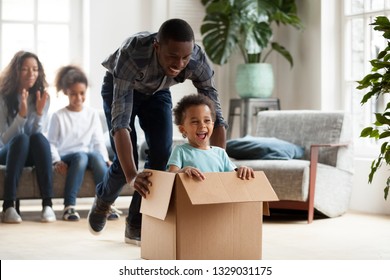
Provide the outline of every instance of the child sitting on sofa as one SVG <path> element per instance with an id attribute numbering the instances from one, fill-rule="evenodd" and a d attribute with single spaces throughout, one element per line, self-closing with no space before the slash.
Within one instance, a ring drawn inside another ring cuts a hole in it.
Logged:
<path id="1" fill-rule="evenodd" d="M 78 221 L 80 216 L 76 209 L 76 199 L 84 177 L 85 172 L 87 168 L 91 169 L 93 173 L 95 184 L 98 184 L 103 178 L 108 169 L 110 162 L 103 135 L 103 131 L 98 112 L 92 108 L 84 106 L 88 84 L 87 78 L 83 71 L 79 67 L 70 65 L 59 69 L 55 81 L 57 92 L 62 91 L 69 99 L 69 105 L 52 114 L 48 130 L 48 137 L 50 144 L 52 156 L 52 161 L 56 172 L 66 176 L 65 186 L 63 219 L 67 221 Z"/>
<path id="2" fill-rule="evenodd" d="M 237 171 L 237 176 L 242 179 L 247 179 L 254 178 L 254 172 L 252 168 L 244 166 L 237 168 L 229 158 L 225 150 L 219 147 L 209 145 L 209 139 L 213 131 L 215 116 L 215 111 L 214 106 L 210 99 L 205 96 L 197 94 L 184 96 L 173 110 L 174 114 L 175 122 L 184 138 L 188 138 L 188 143 L 175 146 L 168 161 L 168 171 L 185 173 L 189 176 L 201 180 L 205 179 L 203 172 L 220 172 Z"/>

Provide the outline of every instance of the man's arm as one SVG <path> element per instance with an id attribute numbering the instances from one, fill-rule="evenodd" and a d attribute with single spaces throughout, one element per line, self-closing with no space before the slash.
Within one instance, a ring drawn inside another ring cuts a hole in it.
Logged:
<path id="1" fill-rule="evenodd" d="M 212 134 L 210 138 L 210 144 L 214 146 L 218 146 L 224 149 L 226 148 L 226 130 L 224 126 L 223 125 L 221 126 L 214 127 L 213 133 Z"/>
<path id="2" fill-rule="evenodd" d="M 129 183 L 136 177 L 137 173 L 137 169 L 134 162 L 133 153 L 132 143 L 128 129 L 122 128 L 115 131 L 113 138 L 114 138 L 115 146 L 118 158 L 126 178 L 127 183 Z"/>
<path id="3" fill-rule="evenodd" d="M 125 128 L 116 130 L 113 137 L 114 139 L 116 150 L 117 155 L 123 171 L 125 175 L 127 183 L 131 184 L 144 198 L 149 192 L 149 186 L 151 186 L 151 182 L 147 178 L 151 176 L 151 172 L 143 172 L 138 174 L 133 155 L 132 141 L 131 140 L 129 131 Z"/>

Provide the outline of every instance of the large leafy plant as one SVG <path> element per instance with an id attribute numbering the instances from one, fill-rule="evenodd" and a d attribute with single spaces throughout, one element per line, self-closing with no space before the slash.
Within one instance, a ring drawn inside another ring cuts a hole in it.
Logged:
<path id="1" fill-rule="evenodd" d="M 384 96 L 390 92 L 390 22 L 388 18 L 384 16 L 378 16 L 373 23 L 369 24 L 374 26 L 374 30 L 383 32 L 383 36 L 387 41 L 387 47 L 379 52 L 376 58 L 370 61 L 372 66 L 371 73 L 366 75 L 362 80 L 358 81 L 359 85 L 357 88 L 362 90 L 368 88 L 369 90 L 363 97 L 361 101 L 362 105 L 368 102 L 370 99 Z M 373 125 L 365 128 L 361 131 L 361 137 L 365 137 L 372 138 L 376 140 L 383 140 L 378 157 L 372 162 L 368 180 L 371 183 L 376 172 L 383 164 L 390 165 L 390 145 L 388 140 L 390 136 L 390 101 L 382 112 L 376 112 L 375 115 L 376 120 Z M 387 199 L 390 187 L 390 175 L 386 181 L 386 185 L 384 188 L 384 198 Z"/>
<path id="2" fill-rule="evenodd" d="M 297 14 L 295 0 L 200 0 L 207 10 L 201 26 L 201 32 L 203 39 L 203 44 L 206 52 L 213 63 L 220 65 L 225 64 L 238 47 L 246 63 L 253 63 L 264 62 L 272 51 L 278 51 L 293 67 L 293 58 L 287 49 L 276 42 L 272 41 L 273 32 L 271 27 L 272 23 L 290 25 L 298 29 L 302 29 L 302 24 Z"/>

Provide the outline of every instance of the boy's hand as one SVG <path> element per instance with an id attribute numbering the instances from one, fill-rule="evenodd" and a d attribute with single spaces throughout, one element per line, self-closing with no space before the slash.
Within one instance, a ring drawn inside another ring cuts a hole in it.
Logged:
<path id="1" fill-rule="evenodd" d="M 242 179 L 246 179 L 248 180 L 255 177 L 254 172 L 254 170 L 252 168 L 244 166 L 242 166 L 237 169 L 237 173 L 238 177 Z"/>
<path id="2" fill-rule="evenodd" d="M 198 169 L 194 167 L 188 166 L 181 169 L 180 172 L 183 173 L 187 174 L 188 176 L 192 178 L 193 176 L 200 180 L 204 180 L 206 178 L 202 172 Z"/>

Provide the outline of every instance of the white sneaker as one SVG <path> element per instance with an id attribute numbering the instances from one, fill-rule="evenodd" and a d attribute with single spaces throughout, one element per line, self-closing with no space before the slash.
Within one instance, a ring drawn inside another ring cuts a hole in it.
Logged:
<path id="1" fill-rule="evenodd" d="M 5 212 L 3 212 L 2 218 L 2 222 L 5 223 L 21 223 L 22 221 L 22 219 L 14 207 L 8 207 Z"/>
<path id="2" fill-rule="evenodd" d="M 52 208 L 53 207 L 48 206 L 44 206 L 43 210 L 42 211 L 41 218 L 41 222 L 52 222 L 56 221 L 56 217 L 54 212 Z"/>

